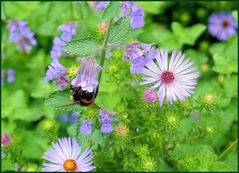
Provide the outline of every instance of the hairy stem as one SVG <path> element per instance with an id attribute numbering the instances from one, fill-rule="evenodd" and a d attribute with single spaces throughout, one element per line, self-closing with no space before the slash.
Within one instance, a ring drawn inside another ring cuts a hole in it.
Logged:
<path id="1" fill-rule="evenodd" d="M 111 28 L 113 24 L 113 18 L 112 18 L 109 23 L 105 36 L 101 55 L 100 65 L 102 68 L 102 69 L 99 74 L 98 79 L 100 85 L 100 82 L 103 70 L 104 62 L 107 49 L 106 50 L 107 46 L 107 45 L 110 33 Z"/>
<path id="2" fill-rule="evenodd" d="M 231 151 L 237 144 L 238 140 L 237 139 L 227 148 L 219 155 L 218 160 L 222 160 L 227 154 L 231 152 Z"/>
<path id="3" fill-rule="evenodd" d="M 80 145 L 79 140 L 80 126 L 80 115 L 77 116 L 76 129 L 76 140 L 79 145 Z M 80 113 L 80 112 L 79 111 L 79 113 Z"/>

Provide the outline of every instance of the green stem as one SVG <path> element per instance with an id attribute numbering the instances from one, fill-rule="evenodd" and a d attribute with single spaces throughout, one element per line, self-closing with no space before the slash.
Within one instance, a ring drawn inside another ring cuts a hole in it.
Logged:
<path id="1" fill-rule="evenodd" d="M 227 148 L 225 149 L 227 150 L 225 150 L 219 155 L 218 160 L 222 160 L 228 153 L 230 153 L 231 150 L 237 145 L 238 139 L 237 139 Z"/>
<path id="2" fill-rule="evenodd" d="M 79 140 L 79 135 L 80 131 L 79 133 L 80 127 L 80 115 L 77 116 L 76 129 L 76 140 L 79 145 L 80 145 Z"/>
<path id="3" fill-rule="evenodd" d="M 103 70 L 104 62 L 107 49 L 106 50 L 107 46 L 107 45 L 110 33 L 111 28 L 113 24 L 113 19 L 114 21 L 113 17 L 110 21 L 105 35 L 104 42 L 101 55 L 100 65 L 102 68 L 102 69 L 99 74 L 98 79 L 100 85 L 100 82 Z"/>

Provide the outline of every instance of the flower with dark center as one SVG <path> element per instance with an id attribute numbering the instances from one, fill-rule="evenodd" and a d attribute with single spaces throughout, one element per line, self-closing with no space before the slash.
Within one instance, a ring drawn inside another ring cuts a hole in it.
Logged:
<path id="1" fill-rule="evenodd" d="M 223 41 L 224 41 L 229 37 L 237 34 L 237 23 L 232 14 L 233 13 L 222 12 L 218 12 L 220 13 L 214 13 L 209 17 L 208 21 L 209 25 L 208 23 L 209 32 L 210 32 L 212 36 L 216 37 L 218 40 Z"/>
<path id="2" fill-rule="evenodd" d="M 183 100 L 191 95 L 197 83 L 195 79 L 199 77 L 199 73 L 195 71 L 196 67 L 192 66 L 193 62 L 186 58 L 181 52 L 177 53 L 176 48 L 172 53 L 170 61 L 168 61 L 168 51 L 167 48 L 164 52 L 163 50 L 158 51 L 156 56 L 152 60 L 145 64 L 144 68 L 142 70 L 142 74 L 147 75 L 141 78 L 145 81 L 140 83 L 141 85 L 153 83 L 153 86 L 149 87 L 150 90 L 154 90 L 158 88 L 158 97 L 161 107 L 166 97 L 171 104 L 178 99 Z"/>

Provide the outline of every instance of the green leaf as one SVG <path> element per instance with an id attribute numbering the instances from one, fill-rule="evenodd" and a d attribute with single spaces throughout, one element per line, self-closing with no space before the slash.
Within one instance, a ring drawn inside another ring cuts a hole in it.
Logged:
<path id="1" fill-rule="evenodd" d="M 50 84 L 43 81 L 39 81 L 38 83 L 35 83 L 35 87 L 33 87 L 33 89 L 31 93 L 31 97 L 36 98 L 44 98 L 48 95 L 50 94 L 52 88 Z"/>
<path id="2" fill-rule="evenodd" d="M 58 91 L 54 92 L 47 97 L 45 101 L 45 104 L 53 107 L 57 109 L 59 109 L 69 111 L 76 111 L 80 109 L 81 107 L 77 104 L 73 105 L 69 105 L 74 103 L 71 99 L 70 91 L 67 89 L 63 91 Z"/>
<path id="3" fill-rule="evenodd" d="M 236 10 L 232 12 L 233 16 L 238 23 L 238 11 Z"/>
<path id="4" fill-rule="evenodd" d="M 196 24 L 192 26 L 187 28 L 183 28 L 181 24 L 176 22 L 173 22 L 171 27 L 172 27 L 173 32 L 177 40 L 183 44 L 192 45 L 194 45 L 195 42 L 204 31 L 205 31 L 206 27 L 205 25 L 201 24 Z"/>
<path id="5" fill-rule="evenodd" d="M 189 49 L 185 51 L 186 57 L 194 61 L 195 62 L 194 66 L 195 65 L 197 66 L 197 70 L 201 72 L 201 66 L 206 63 L 207 63 L 208 59 L 208 57 L 203 53 L 197 51 L 193 49 Z"/>
<path id="6" fill-rule="evenodd" d="M 72 55 L 88 56 L 92 54 L 98 49 L 99 45 L 98 40 L 96 38 L 92 37 L 86 37 L 84 38 L 76 39 L 69 42 L 67 44 L 63 46 L 63 50 L 68 53 Z"/>
<path id="7" fill-rule="evenodd" d="M 129 36 L 130 31 L 132 31 L 130 26 L 129 19 L 128 17 L 122 17 L 124 18 L 120 18 L 117 22 L 113 24 L 112 29 L 109 36 L 109 40 L 108 43 L 111 44 L 120 44 L 124 43 Z"/>
<path id="8" fill-rule="evenodd" d="M 120 12 L 120 8 L 121 6 L 119 2 L 110 2 L 108 6 L 106 8 L 103 13 L 102 18 L 104 21 L 108 20 L 114 17 L 115 16 L 117 16 Z"/>
<path id="9" fill-rule="evenodd" d="M 224 81 L 223 82 L 224 92 L 225 90 L 226 95 L 230 97 L 238 95 L 237 94 L 238 88 L 238 84 L 237 75 L 231 75 L 233 76 L 229 76 L 225 77 Z"/>
<path id="10" fill-rule="evenodd" d="M 237 64 L 238 60 L 237 59 L 238 51 L 237 42 L 238 38 L 239 37 L 235 36 L 230 38 L 224 43 L 216 43 L 211 46 L 209 50 L 210 53 L 212 54 L 213 58 L 215 64 L 213 68 L 214 71 L 223 74 L 230 74 L 234 72 L 238 72 Z"/>

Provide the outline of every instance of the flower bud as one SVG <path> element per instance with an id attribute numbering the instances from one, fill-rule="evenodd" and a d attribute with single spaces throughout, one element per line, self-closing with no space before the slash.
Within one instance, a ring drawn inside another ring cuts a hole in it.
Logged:
<path id="1" fill-rule="evenodd" d="M 211 108 L 215 106 L 216 102 L 216 96 L 214 94 L 210 93 L 206 94 L 202 97 L 202 106 L 207 108 Z"/>
<path id="2" fill-rule="evenodd" d="M 209 72 L 210 68 L 208 64 L 204 64 L 201 66 L 201 70 L 204 74 L 205 73 Z"/>
<path id="3" fill-rule="evenodd" d="M 148 157 L 144 158 L 141 162 L 142 162 L 142 167 L 143 171 L 148 172 L 154 172 L 156 169 L 156 162 L 152 159 L 153 158 Z"/>
<path id="4" fill-rule="evenodd" d="M 2 134 L 1 141 L 2 145 L 5 147 L 6 147 L 10 146 L 12 142 L 11 143 L 11 138 L 10 137 L 6 132 L 3 136 Z"/>
<path id="5" fill-rule="evenodd" d="M 128 135 L 129 131 L 129 130 L 126 125 L 121 124 L 121 125 L 116 126 L 115 129 L 115 136 L 121 138 L 125 139 Z"/>
<path id="6" fill-rule="evenodd" d="M 218 74 L 218 78 L 217 78 L 220 83 L 224 83 L 223 82 L 225 78 L 225 76 L 220 74 L 219 76 Z"/>

